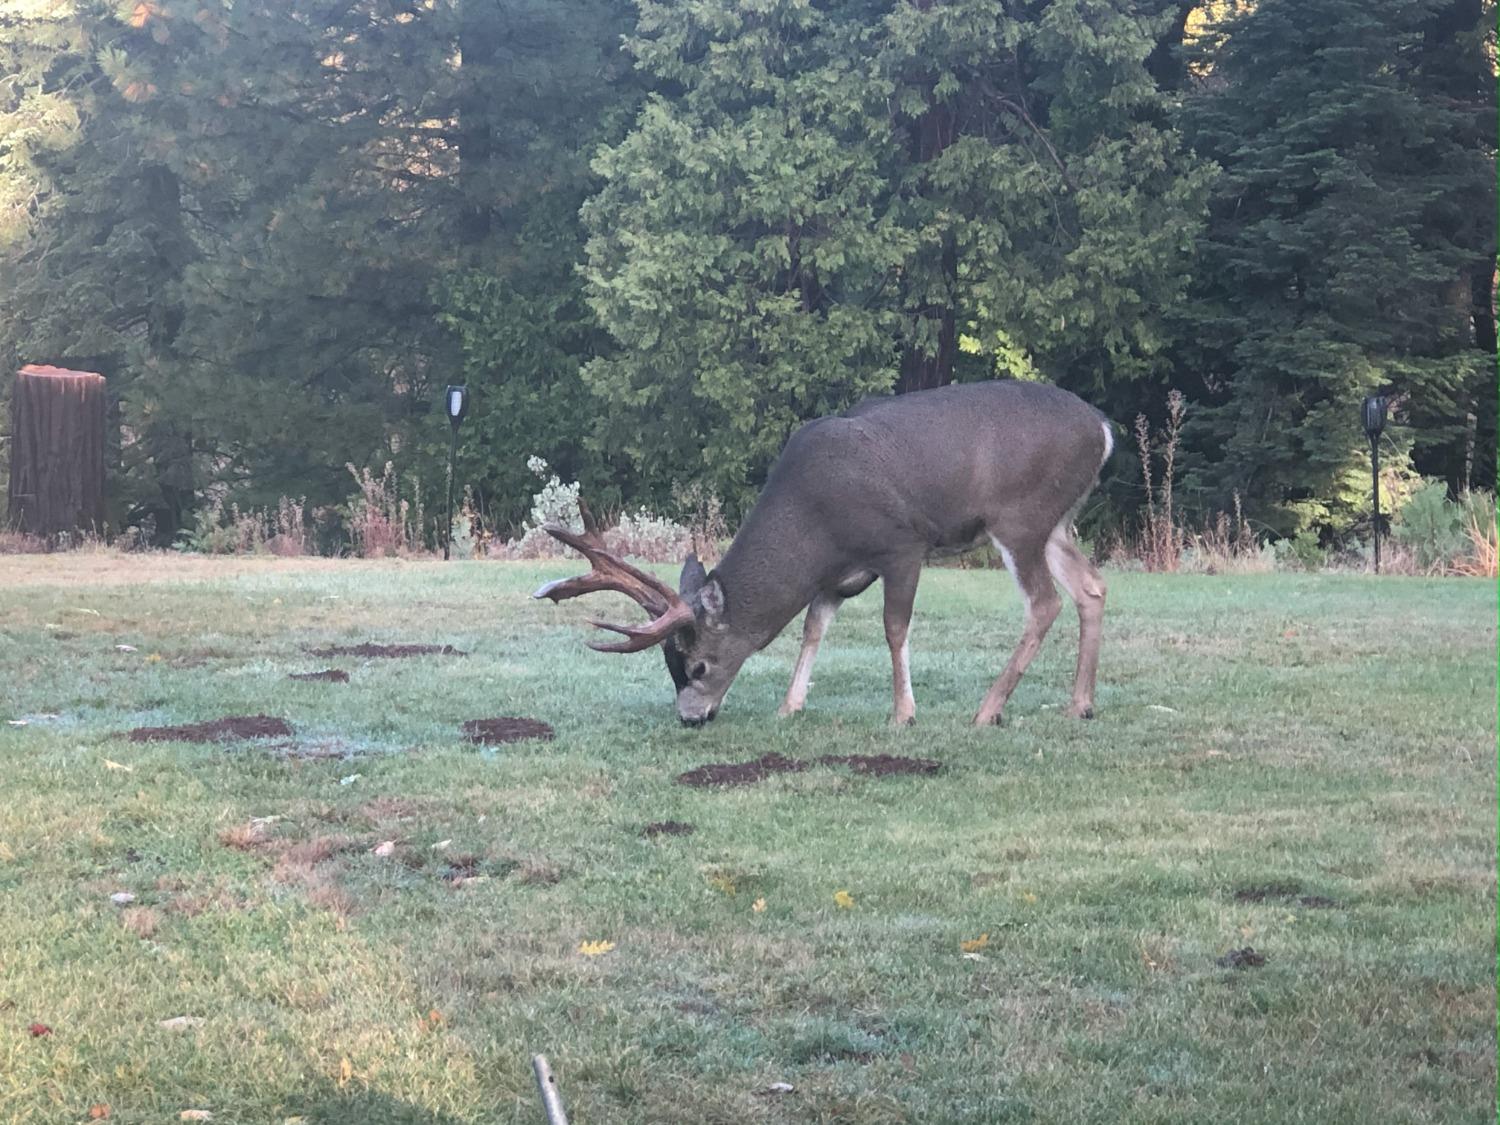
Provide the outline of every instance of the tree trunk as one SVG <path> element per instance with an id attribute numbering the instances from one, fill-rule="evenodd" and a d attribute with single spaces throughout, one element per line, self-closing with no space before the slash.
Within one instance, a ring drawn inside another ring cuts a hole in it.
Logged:
<path id="1" fill-rule="evenodd" d="M 958 266 L 956 241 L 951 230 L 944 232 L 939 260 L 935 263 L 940 294 L 937 300 L 927 300 L 916 310 L 921 319 L 936 322 L 937 347 L 930 353 L 916 341 L 908 343 L 902 356 L 900 373 L 896 388 L 898 394 L 944 386 L 952 381 L 957 352 L 956 299 Z M 917 163 L 925 164 L 938 158 L 955 140 L 957 121 L 953 105 L 931 100 L 928 108 L 913 129 L 913 151 Z"/>
<path id="2" fill-rule="evenodd" d="M 103 534 L 105 514 L 105 379 L 99 374 L 30 364 L 19 371 L 12 390 L 11 413 L 12 444 L 8 499 L 10 524 L 16 530 L 54 540 L 63 534 L 83 531 Z"/>

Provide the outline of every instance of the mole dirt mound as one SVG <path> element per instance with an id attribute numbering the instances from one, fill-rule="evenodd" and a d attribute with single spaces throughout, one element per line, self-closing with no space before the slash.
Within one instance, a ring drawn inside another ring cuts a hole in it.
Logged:
<path id="1" fill-rule="evenodd" d="M 171 727 L 142 727 L 131 730 L 128 736 L 132 742 L 174 741 L 195 742 L 218 742 L 272 737 L 285 738 L 292 736 L 292 728 L 281 719 L 261 714 L 250 716 L 232 716 L 204 722 Z"/>
<path id="2" fill-rule="evenodd" d="M 740 763 L 710 763 L 685 772 L 676 778 L 677 783 L 692 787 L 730 787 L 752 784 L 774 774 L 782 773 L 801 772 L 808 768 L 808 763 L 772 752 L 758 759 Z"/>
<path id="3" fill-rule="evenodd" d="M 433 655 L 452 656 L 467 656 L 466 652 L 457 649 L 451 645 L 407 644 L 387 645 L 364 643 L 357 645 L 332 645 L 319 649 L 309 650 L 312 655 L 324 658 L 342 656 L 350 656 L 364 658 L 400 658 Z"/>
<path id="4" fill-rule="evenodd" d="M 556 733 L 550 725 L 530 718 L 512 717 L 498 717 L 485 719 L 473 719 L 464 722 L 461 726 L 468 741 L 481 745 L 497 745 L 531 739 L 551 741 Z"/>
<path id="5" fill-rule="evenodd" d="M 323 682 L 346 683 L 351 679 L 346 671 L 335 669 L 328 669 L 320 671 L 289 674 L 289 678 L 296 681 L 309 682 Z"/>
<path id="6" fill-rule="evenodd" d="M 1241 969 L 1261 967 L 1267 962 L 1267 956 L 1248 946 L 1241 949 L 1231 950 L 1216 960 L 1216 964 L 1225 968 Z"/>
<path id="7" fill-rule="evenodd" d="M 931 775 L 942 770 L 942 764 L 934 760 L 882 754 L 878 755 L 847 755 L 843 756 L 825 755 L 818 760 L 828 765 L 845 764 L 855 772 L 872 776 L 887 776 L 908 774 Z"/>

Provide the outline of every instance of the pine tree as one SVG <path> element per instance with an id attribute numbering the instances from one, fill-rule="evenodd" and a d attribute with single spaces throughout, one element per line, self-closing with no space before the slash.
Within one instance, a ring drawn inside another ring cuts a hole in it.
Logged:
<path id="1" fill-rule="evenodd" d="M 1196 478 L 1211 499 L 1227 506 L 1232 489 L 1275 531 L 1284 535 L 1311 524 L 1341 530 L 1367 510 L 1367 446 L 1357 418 L 1360 399 L 1369 392 L 1400 392 L 1414 429 L 1403 438 L 1419 470 L 1452 473 L 1468 404 L 1493 403 L 1493 319 L 1486 307 L 1495 249 L 1493 72 L 1483 54 L 1493 9 L 1439 0 L 1265 0 L 1230 19 L 1213 66 L 1214 88 L 1187 106 L 1193 141 L 1222 165 L 1203 262 L 1196 320 L 1209 408 L 1189 438 L 1203 458 Z M 1484 445 L 1493 448 L 1493 405 L 1488 406 Z"/>

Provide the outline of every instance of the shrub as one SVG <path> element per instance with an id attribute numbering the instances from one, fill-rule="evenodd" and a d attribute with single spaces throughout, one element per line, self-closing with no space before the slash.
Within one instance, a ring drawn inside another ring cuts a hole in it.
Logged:
<path id="1" fill-rule="evenodd" d="M 414 539 L 409 533 L 410 503 L 400 498 L 392 463 L 386 462 L 381 477 L 376 477 L 368 467 L 358 471 L 351 462 L 345 465 L 359 488 L 359 494 L 351 499 L 347 507 L 347 522 L 353 553 L 362 558 L 376 558 L 405 553 L 413 546 Z"/>
<path id="2" fill-rule="evenodd" d="M 1321 569 L 1327 561 L 1327 555 L 1320 542 L 1317 532 L 1306 527 L 1291 538 L 1276 541 L 1273 545 L 1273 552 L 1278 568 L 1287 569 L 1298 569 L 1311 571 Z"/>
<path id="3" fill-rule="evenodd" d="M 1141 561 L 1147 571 L 1175 571 L 1179 568 L 1186 543 L 1186 532 L 1176 521 L 1174 510 L 1175 459 L 1187 403 L 1181 392 L 1174 389 L 1168 396 L 1168 426 L 1158 440 L 1163 462 L 1160 484 L 1154 487 L 1152 468 L 1152 440 L 1148 422 L 1144 414 L 1137 416 L 1135 430 L 1140 455 L 1146 506 L 1138 552 Z"/>
<path id="4" fill-rule="evenodd" d="M 528 468 L 543 481 L 542 488 L 534 495 L 530 516 L 521 536 L 504 545 L 503 554 L 515 560 L 572 556 L 572 552 L 545 532 L 542 527 L 549 522 L 562 524 L 579 534 L 586 529 L 579 498 L 580 486 L 577 482 L 563 483 L 542 458 L 533 455 L 528 461 Z M 655 562 L 678 562 L 693 546 L 693 532 L 680 524 L 642 508 L 635 512 L 623 515 L 617 524 L 602 533 L 606 545 L 616 553 Z"/>
<path id="5" fill-rule="evenodd" d="M 1391 531 L 1392 540 L 1413 551 L 1418 567 L 1426 570 L 1435 569 L 1456 558 L 1468 544 L 1462 506 L 1448 500 L 1446 484 L 1439 480 L 1428 480 L 1413 492 L 1395 519 Z"/>
<path id="6" fill-rule="evenodd" d="M 179 550 L 210 554 L 246 554 L 269 553 L 284 557 L 300 556 L 309 553 L 309 539 L 305 521 L 305 499 L 281 498 L 276 509 L 263 511 L 256 509 L 243 510 L 236 504 L 225 505 L 224 498 L 220 495 L 212 497 L 197 511 L 194 528 L 180 534 L 176 545 Z M 124 544 L 127 550 L 140 545 L 143 533 L 132 531 Z"/>

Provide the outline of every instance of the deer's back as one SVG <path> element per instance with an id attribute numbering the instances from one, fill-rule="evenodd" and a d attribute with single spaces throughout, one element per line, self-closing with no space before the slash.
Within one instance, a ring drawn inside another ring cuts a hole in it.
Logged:
<path id="1" fill-rule="evenodd" d="M 1103 415 L 1070 393 L 1046 384 L 1005 381 L 952 386 L 861 403 L 844 414 L 808 423 L 793 435 L 767 482 L 766 496 L 776 495 L 800 514 L 798 522 L 830 538 L 849 556 L 966 546 L 987 532 L 998 536 L 1048 534 L 1091 489 L 1107 450 Z"/>

